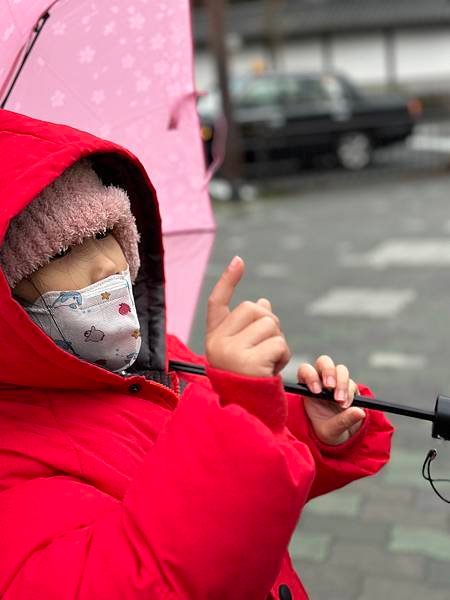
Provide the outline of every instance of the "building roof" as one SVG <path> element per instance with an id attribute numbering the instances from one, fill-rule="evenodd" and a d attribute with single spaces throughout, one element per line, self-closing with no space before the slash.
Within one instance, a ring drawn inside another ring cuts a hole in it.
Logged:
<path id="1" fill-rule="evenodd" d="M 408 28 L 429 25 L 440 25 L 450 23 L 450 0 L 277 0 L 272 3 L 279 8 L 271 18 L 275 18 L 277 32 L 285 38 L 300 36 L 304 37 L 330 33 L 397 28 Z M 269 16 L 266 9 L 267 3 L 254 1 L 230 4 L 228 9 L 227 30 L 241 36 L 247 41 L 256 41 L 267 36 Z M 205 8 L 195 8 L 194 13 L 194 32 L 197 43 L 203 44 L 208 42 L 207 17 Z"/>

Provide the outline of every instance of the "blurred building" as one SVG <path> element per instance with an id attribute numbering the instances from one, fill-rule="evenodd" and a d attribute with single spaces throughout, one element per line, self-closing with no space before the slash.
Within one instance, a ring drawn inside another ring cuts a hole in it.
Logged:
<path id="1" fill-rule="evenodd" d="M 262 69 L 262 64 L 286 72 L 338 70 L 345 73 L 361 84 L 376 88 L 398 86 L 415 93 L 450 94 L 450 0 L 242 0 L 229 1 L 227 29 L 232 72 L 236 74 L 248 73 L 253 69 Z M 202 1 L 198 0 L 194 5 L 194 33 L 197 50 L 196 61 L 197 84 L 200 89 L 210 89 L 215 79 L 215 71 L 208 49 L 207 17 Z"/>

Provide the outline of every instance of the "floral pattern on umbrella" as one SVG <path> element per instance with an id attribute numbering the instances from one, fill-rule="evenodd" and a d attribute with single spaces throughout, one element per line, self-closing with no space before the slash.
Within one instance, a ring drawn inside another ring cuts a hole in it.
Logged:
<path id="1" fill-rule="evenodd" d="M 168 330 L 187 340 L 214 234 L 214 223 L 207 189 L 204 158 L 196 106 L 196 92 L 193 79 L 193 55 L 189 0 L 89 0 L 60 0 L 54 3 L 25 0 L 0 0 L 0 89 L 18 52 L 30 35 L 38 18 L 51 4 L 50 16 L 31 53 L 8 101 L 6 108 L 41 119 L 65 123 L 120 143 L 135 153 L 144 164 L 157 190 L 163 225 L 167 281 Z M 2 48 L 9 42 L 7 58 Z"/>

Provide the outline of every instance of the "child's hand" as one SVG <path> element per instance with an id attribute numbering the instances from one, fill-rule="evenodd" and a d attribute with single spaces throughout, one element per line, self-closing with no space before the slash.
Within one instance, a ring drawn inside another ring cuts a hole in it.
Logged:
<path id="1" fill-rule="evenodd" d="M 267 377 L 278 374 L 290 360 L 290 353 L 285 338 L 281 331 L 279 320 L 272 312 L 270 302 L 264 298 L 255 302 L 247 301 L 240 304 L 231 311 L 229 307 L 233 293 L 244 272 L 244 261 L 236 256 L 221 276 L 209 297 L 207 315 L 207 328 L 205 340 L 206 357 L 212 367 L 250 376 Z"/>
<path id="2" fill-rule="evenodd" d="M 349 439 L 360 427 L 365 417 L 365 413 L 363 409 L 351 406 L 357 387 L 354 381 L 350 379 L 348 369 L 343 365 L 335 366 L 333 360 L 327 356 L 320 356 L 315 363 L 315 367 L 306 363 L 301 364 L 297 373 L 299 383 L 305 383 L 312 392 L 319 393 L 323 387 L 334 390 L 335 401 L 328 401 L 304 397 L 305 409 L 317 436 L 322 442 L 332 445 L 338 445 Z"/>

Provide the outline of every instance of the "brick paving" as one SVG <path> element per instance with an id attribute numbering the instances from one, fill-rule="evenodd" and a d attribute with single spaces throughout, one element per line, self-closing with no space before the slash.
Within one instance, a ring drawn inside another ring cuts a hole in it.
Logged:
<path id="1" fill-rule="evenodd" d="M 426 239 L 444 242 L 448 237 L 450 217 L 450 171 L 444 166 L 428 168 L 412 172 L 400 171 L 396 175 L 386 167 L 386 178 L 382 166 L 360 176 L 316 175 L 261 187 L 256 200 L 238 205 L 214 203 L 218 227 L 216 243 L 197 312 L 204 315 L 206 296 L 221 270 L 236 252 L 247 261 L 247 274 L 236 295 L 236 301 L 268 296 L 284 327 L 294 355 L 311 358 L 325 352 L 348 365 L 354 378 L 370 385 L 381 398 L 431 409 L 437 393 L 450 393 L 450 273 L 448 265 L 406 266 L 401 263 L 378 270 L 366 265 L 348 265 L 338 259 L 344 254 L 367 254 L 388 239 Z M 421 466 L 429 448 L 437 447 L 441 455 L 433 464 L 437 476 L 450 476 L 450 445 L 431 440 L 431 424 L 394 416 L 396 430 L 391 464 L 376 477 L 359 481 L 307 505 L 291 544 L 292 557 L 313 600 L 450 600 L 450 507 L 438 499 L 421 476 Z M 314 301 L 337 288 L 414 290 L 414 299 L 394 315 L 377 318 L 343 315 L 314 315 L 307 311 Z M 376 352 L 416 357 L 409 368 L 406 360 L 389 369 L 389 363 L 370 360 Z M 197 317 L 190 341 L 196 351 L 202 351 L 203 318 Z M 441 486 L 450 497 L 450 483 Z"/>

